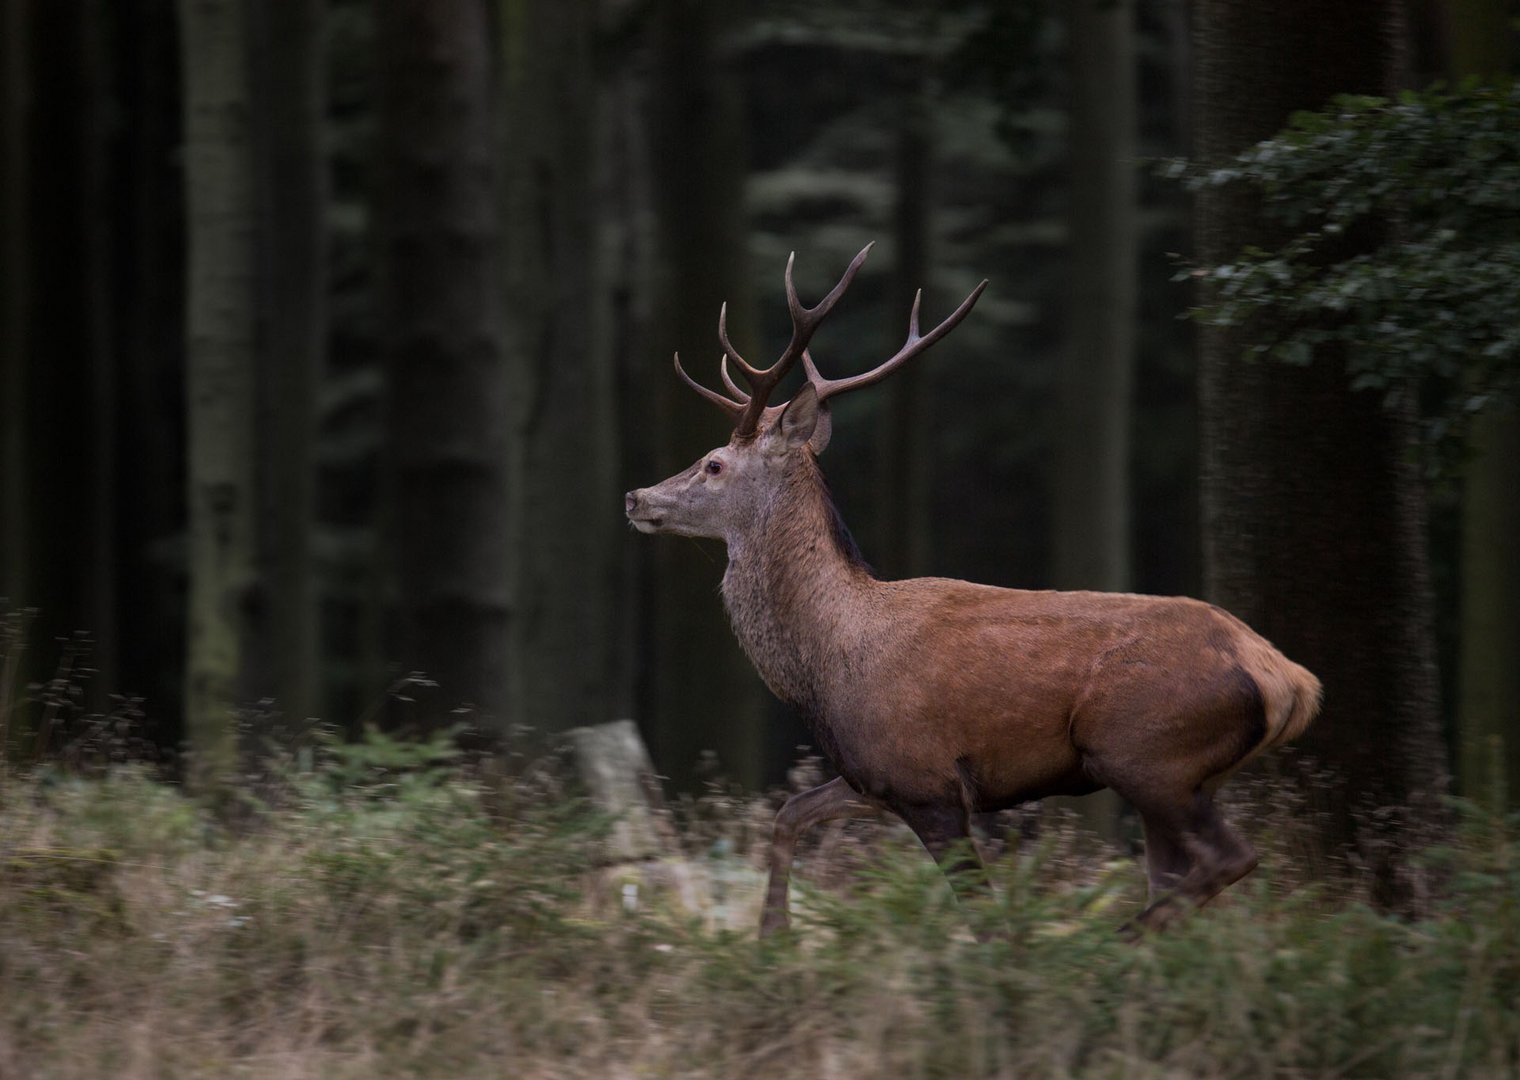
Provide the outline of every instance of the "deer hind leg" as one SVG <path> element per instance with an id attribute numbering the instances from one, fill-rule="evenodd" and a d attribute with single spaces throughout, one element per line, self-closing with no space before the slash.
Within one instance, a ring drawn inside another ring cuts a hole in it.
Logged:
<path id="1" fill-rule="evenodd" d="M 1149 902 L 1153 903 L 1168 893 L 1176 889 L 1192 867 L 1192 861 L 1183 842 L 1170 830 L 1162 827 L 1152 819 L 1142 819 Z"/>
<path id="2" fill-rule="evenodd" d="M 761 918 L 760 934 L 763 938 L 789 927 L 788 894 L 796 841 L 803 831 L 825 821 L 846 817 L 868 817 L 880 810 L 877 804 L 854 791 L 841 776 L 827 783 L 792 796 L 784 804 L 775 819 L 770 857 L 769 881 Z"/>
<path id="3" fill-rule="evenodd" d="M 1144 821 L 1147 843 L 1147 858 L 1152 890 L 1151 903 L 1138 917 L 1138 924 L 1155 930 L 1164 927 L 1189 908 L 1201 906 L 1253 870 L 1257 864 L 1256 851 L 1223 820 L 1209 793 L 1199 786 L 1185 798 L 1162 801 L 1134 802 Z M 1157 888 L 1184 859 L 1187 866 L 1173 886 L 1157 895 Z M 1159 865 L 1151 864 L 1152 838 L 1158 841 Z"/>

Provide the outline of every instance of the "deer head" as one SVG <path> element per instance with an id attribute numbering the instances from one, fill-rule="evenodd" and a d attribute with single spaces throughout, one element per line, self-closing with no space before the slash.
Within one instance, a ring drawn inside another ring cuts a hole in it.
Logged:
<path id="1" fill-rule="evenodd" d="M 795 252 L 787 261 L 784 286 L 792 324 L 791 340 L 777 361 L 763 370 L 748 363 L 729 342 L 726 326 L 726 304 L 720 309 L 718 331 L 721 346 L 720 375 L 728 394 L 719 393 L 691 379 L 675 356 L 675 371 L 693 390 L 722 409 L 736 424 L 728 444 L 710 451 L 684 471 L 655 486 L 630 492 L 624 497 L 627 517 L 638 530 L 648 533 L 664 532 L 729 540 L 760 517 L 801 462 L 824 452 L 831 434 L 830 400 L 838 395 L 878 382 L 948 334 L 969 312 L 988 283 L 982 281 L 949 317 L 927 334 L 919 333 L 920 292 L 914 301 L 906 342 L 893 357 L 867 372 L 847 378 L 827 379 L 820 374 L 807 348 L 816 330 L 852 282 L 873 246 L 869 243 L 853 260 L 835 287 L 814 307 L 805 307 L 797 296 L 792 275 Z M 790 401 L 771 406 L 769 398 L 800 358 L 808 379 Z M 748 393 L 736 383 L 729 369 L 730 361 L 750 386 Z"/>

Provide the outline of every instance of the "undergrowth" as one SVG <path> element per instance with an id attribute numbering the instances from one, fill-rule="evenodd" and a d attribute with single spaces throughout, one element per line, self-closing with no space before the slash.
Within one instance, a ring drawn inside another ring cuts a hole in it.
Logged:
<path id="1" fill-rule="evenodd" d="M 821 828 L 798 865 L 793 934 L 761 944 L 751 930 L 762 848 L 755 801 L 734 797 L 707 800 L 683 857 L 640 869 L 599 865 L 607 821 L 567 788 L 552 765 L 524 767 L 505 779 L 436 743 L 415 747 L 374 737 L 354 747 L 328 746 L 261 797 L 252 820 L 229 831 L 172 788 L 127 767 L 87 780 L 58 775 L 11 776 L 0 793 L 0 1077 L 690 1076 L 1123 1077 L 1508 1076 L 1520 1068 L 1520 828 L 1473 816 L 1454 845 L 1429 855 L 1443 885 L 1424 918 L 1380 915 L 1349 892 L 1271 876 L 1287 856 L 1265 835 L 1263 870 L 1172 931 L 1128 945 L 1114 931 L 1142 903 L 1142 872 L 1059 822 L 995 860 L 993 896 L 959 904 L 916 842 L 889 826 Z"/>

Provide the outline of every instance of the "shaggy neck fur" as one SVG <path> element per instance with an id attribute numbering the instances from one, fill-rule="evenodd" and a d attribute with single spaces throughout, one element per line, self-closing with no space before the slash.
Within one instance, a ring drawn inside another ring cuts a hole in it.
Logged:
<path id="1" fill-rule="evenodd" d="M 725 605 L 739 641 L 772 691 L 814 723 L 820 718 L 831 674 L 847 674 L 857 666 L 861 606 L 868 604 L 873 579 L 831 499 L 822 473 L 810 452 L 797 454 L 771 502 L 741 531 L 727 537 L 729 564 L 722 583 Z"/>

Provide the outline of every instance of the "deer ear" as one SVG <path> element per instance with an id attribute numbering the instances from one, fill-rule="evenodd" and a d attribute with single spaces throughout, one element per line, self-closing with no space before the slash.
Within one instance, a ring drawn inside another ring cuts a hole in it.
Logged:
<path id="1" fill-rule="evenodd" d="M 787 405 L 775 427 L 786 449 L 792 449 L 810 441 L 819 429 L 821 419 L 826 434 L 827 428 L 826 414 L 811 383 L 805 383 Z"/>
<path id="2" fill-rule="evenodd" d="M 826 402 L 819 404 L 817 410 L 817 420 L 812 434 L 808 441 L 809 446 L 815 456 L 823 453 L 830 441 L 832 430 L 831 412 Z"/>

